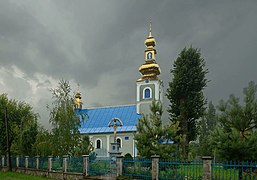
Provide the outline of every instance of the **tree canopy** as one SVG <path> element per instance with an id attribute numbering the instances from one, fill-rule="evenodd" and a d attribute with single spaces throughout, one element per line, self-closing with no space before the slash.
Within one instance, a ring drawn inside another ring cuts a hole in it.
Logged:
<path id="1" fill-rule="evenodd" d="M 83 153 L 88 153 L 92 150 L 92 146 L 89 141 L 89 138 L 86 136 L 82 138 L 80 134 L 79 130 L 81 123 L 85 118 L 80 118 L 74 109 L 74 97 L 71 93 L 71 88 L 69 82 L 65 80 L 60 80 L 57 87 L 55 89 L 51 89 L 51 91 L 53 98 L 52 106 L 48 106 L 50 114 L 50 123 L 52 124 L 52 128 L 51 132 L 42 129 L 38 135 L 36 145 L 38 154 L 51 155 L 60 155 L 58 156 L 67 155 L 77 155 Z M 44 145 L 49 145 L 47 149 Z"/>
<path id="2" fill-rule="evenodd" d="M 10 138 L 9 137 L 10 143 L 10 147 L 12 154 L 19 155 L 35 155 L 35 150 L 33 146 L 35 142 L 36 138 L 35 138 L 38 132 L 38 114 L 34 112 L 32 106 L 24 102 L 20 102 L 16 100 L 12 99 L 8 99 L 7 94 L 2 94 L 0 97 L 0 138 L 0 153 L 5 155 L 7 148 L 6 134 L 5 115 L 6 110 L 6 117 L 8 121 L 9 130 Z"/>

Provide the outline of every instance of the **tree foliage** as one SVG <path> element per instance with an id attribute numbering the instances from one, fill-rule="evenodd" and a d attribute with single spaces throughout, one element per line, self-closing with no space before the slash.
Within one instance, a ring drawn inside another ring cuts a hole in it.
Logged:
<path id="1" fill-rule="evenodd" d="M 232 95 L 229 97 L 228 101 L 221 101 L 219 105 L 219 110 L 221 113 L 219 116 L 219 128 L 213 133 L 212 138 L 212 143 L 216 150 L 218 155 L 221 159 L 232 160 L 251 160 L 257 158 L 257 135 L 256 131 L 257 123 L 257 97 L 256 99 L 257 86 L 254 82 L 250 82 L 248 87 L 244 88 L 244 98 L 243 102 L 240 102 L 240 99 Z"/>
<path id="2" fill-rule="evenodd" d="M 161 144 L 159 140 L 165 139 L 170 140 L 174 140 L 176 133 L 178 127 L 174 125 L 172 126 L 163 126 L 161 118 L 163 113 L 162 107 L 160 103 L 156 101 L 153 101 L 151 106 L 150 107 L 151 112 L 150 115 L 142 115 L 137 125 L 137 133 L 135 134 L 136 146 L 140 156 L 147 158 L 149 158 L 153 155 L 160 155 L 162 158 L 171 159 L 175 152 L 175 148 L 174 145 Z"/>
<path id="3" fill-rule="evenodd" d="M 27 155 L 35 155 L 34 145 L 36 138 L 35 138 L 38 132 L 38 114 L 34 113 L 32 106 L 24 102 L 19 102 L 15 100 L 8 98 L 6 94 L 2 94 L 0 97 L 0 138 L 0 153 L 5 155 L 7 147 L 6 142 L 5 111 L 7 111 L 7 116 L 9 128 L 11 150 L 12 154 Z"/>
<path id="4" fill-rule="evenodd" d="M 180 143 L 182 150 L 184 159 L 187 159 L 188 153 L 188 146 L 189 142 L 195 140 L 197 136 L 197 120 L 203 116 L 204 112 L 204 106 L 206 102 L 203 94 L 203 90 L 207 83 L 207 79 L 205 77 L 207 71 L 205 68 L 205 61 L 201 56 L 200 49 L 189 47 L 191 48 L 184 48 L 181 52 L 178 57 L 175 61 L 171 70 L 172 79 L 167 90 L 167 94 L 166 95 L 170 102 L 168 110 L 169 115 L 170 119 L 173 123 L 179 122 L 180 131 L 179 132 L 185 139 L 185 143 Z"/>
<path id="5" fill-rule="evenodd" d="M 74 108 L 74 98 L 71 94 L 71 88 L 68 81 L 60 80 L 58 85 L 56 89 L 51 89 L 53 97 L 52 109 L 48 107 L 50 112 L 50 122 L 53 128 L 50 136 L 52 141 L 52 155 L 72 155 L 76 154 L 76 149 L 80 146 L 80 143 L 85 142 L 85 138 L 81 140 L 81 136 L 79 130 L 83 118 L 81 118 L 75 113 Z M 45 136 L 49 136 L 46 133 Z M 86 149 L 89 147 L 85 147 Z"/>
<path id="6" fill-rule="evenodd" d="M 210 101 L 208 105 L 208 109 L 207 109 L 205 114 L 201 119 L 199 123 L 199 142 L 198 155 L 204 156 L 209 155 L 207 156 L 212 156 L 213 154 L 213 150 L 211 145 L 210 144 L 211 134 L 215 129 L 217 125 L 217 119 L 216 110 L 212 102 Z"/>
<path id="7" fill-rule="evenodd" d="M 40 156 L 45 157 L 51 155 L 53 155 L 54 143 L 55 143 L 53 139 L 53 134 L 47 130 L 41 127 L 38 132 L 37 136 L 36 137 L 36 141 L 34 145 L 35 151 L 36 149 L 36 154 Z"/>

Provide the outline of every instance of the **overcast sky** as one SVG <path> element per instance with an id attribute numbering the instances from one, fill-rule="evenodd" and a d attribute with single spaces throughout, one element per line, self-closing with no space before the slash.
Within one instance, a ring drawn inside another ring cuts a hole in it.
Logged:
<path id="1" fill-rule="evenodd" d="M 156 40 L 157 61 L 162 71 L 161 77 L 164 82 L 166 90 L 168 83 L 171 79 L 170 70 L 174 61 L 182 49 L 191 45 L 196 48 L 200 48 L 202 55 L 206 62 L 206 67 L 209 71 L 207 77 L 210 81 L 204 92 L 207 98 L 217 104 L 220 99 L 227 99 L 231 92 L 238 96 L 242 96 L 242 89 L 252 80 L 257 81 L 257 1 L 229 0 L 225 1 L 187 0 L 126 0 L 101 0 L 21 0 L 0 0 L 0 94 L 7 93 L 8 97 L 29 103 L 34 107 L 35 111 L 40 113 L 42 125 L 48 127 L 49 114 L 46 110 L 46 105 L 51 103 L 51 94 L 48 89 L 55 87 L 60 79 L 69 80 L 75 92 L 79 83 L 83 98 L 84 107 L 90 107 L 116 105 L 131 104 L 135 103 L 136 86 L 135 82 L 140 76 L 138 69 L 140 65 L 144 63 L 144 52 L 145 48 L 144 41 L 148 35 L 150 18 L 152 22 L 152 33 Z"/>

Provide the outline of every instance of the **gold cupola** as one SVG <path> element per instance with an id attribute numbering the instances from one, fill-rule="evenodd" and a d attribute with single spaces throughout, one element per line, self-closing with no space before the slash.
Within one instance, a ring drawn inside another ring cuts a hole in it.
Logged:
<path id="1" fill-rule="evenodd" d="M 151 24 L 150 22 L 150 27 L 149 34 L 146 40 L 145 41 L 146 48 L 145 51 L 145 63 L 140 66 L 139 71 L 142 75 L 143 76 L 136 81 L 140 82 L 138 81 L 151 80 L 159 80 L 159 78 L 157 77 L 160 73 L 160 68 L 156 61 L 155 55 L 157 54 L 156 49 L 154 48 L 156 44 L 156 42 L 153 36 L 152 35 L 152 31 Z"/>
<path id="2" fill-rule="evenodd" d="M 79 83 L 78 85 L 78 89 L 76 93 L 75 92 L 75 96 L 74 103 L 75 109 L 82 109 L 82 104 L 84 103 L 80 100 L 82 99 L 81 93 L 79 89 Z"/>

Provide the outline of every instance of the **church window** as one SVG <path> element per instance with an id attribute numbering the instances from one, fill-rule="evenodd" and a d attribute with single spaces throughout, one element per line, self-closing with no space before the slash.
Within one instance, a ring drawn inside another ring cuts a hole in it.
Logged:
<path id="1" fill-rule="evenodd" d="M 145 88 L 144 91 L 144 99 L 148 99 L 152 97 L 152 94 L 150 93 L 152 93 L 150 88 Z"/>
<path id="2" fill-rule="evenodd" d="M 122 142 L 121 138 L 117 138 L 117 142 L 120 149 L 122 146 Z"/>
<path id="3" fill-rule="evenodd" d="M 96 142 L 96 147 L 95 145 L 96 149 L 101 149 L 101 144 L 102 144 L 100 139 L 97 139 Z"/>

